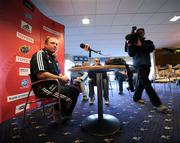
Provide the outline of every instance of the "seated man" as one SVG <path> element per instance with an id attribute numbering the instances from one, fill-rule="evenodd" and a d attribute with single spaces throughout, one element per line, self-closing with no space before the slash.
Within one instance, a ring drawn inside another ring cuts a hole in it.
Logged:
<path id="1" fill-rule="evenodd" d="M 91 105 L 93 104 L 95 99 L 94 94 L 94 86 L 95 86 L 97 85 L 96 80 L 96 73 L 91 71 L 88 73 L 89 81 L 89 97 L 90 99 L 89 104 Z M 105 104 L 108 105 L 109 105 L 109 97 L 108 84 L 108 80 L 107 73 L 103 73 L 103 80 L 102 82 L 103 86 L 102 84 L 103 88 L 103 95 L 105 100 Z M 95 58 L 94 61 L 94 62 L 93 66 L 102 65 L 100 64 L 100 60 L 99 58 Z"/>
<path id="2" fill-rule="evenodd" d="M 123 93 L 123 80 L 124 82 L 127 78 L 127 73 L 124 71 L 115 71 L 115 78 L 118 82 L 119 88 L 119 94 L 122 95 Z"/>
<path id="3" fill-rule="evenodd" d="M 31 59 L 30 64 L 31 79 L 32 83 L 40 80 L 47 79 L 58 79 L 60 82 L 61 86 L 59 87 L 60 89 L 60 93 L 61 94 L 57 93 L 58 89 L 57 85 L 51 83 L 51 84 L 42 84 L 35 87 L 33 89 L 36 96 L 46 97 L 50 97 L 61 98 L 60 94 L 66 95 L 65 96 L 63 100 L 61 100 L 61 110 L 64 117 L 70 117 L 76 104 L 79 93 L 79 92 L 76 88 L 76 87 L 68 85 L 66 84 L 70 81 L 69 80 L 65 75 L 61 74 L 55 55 L 57 51 L 59 42 L 57 38 L 53 37 L 47 37 L 45 41 L 45 47 L 34 54 Z M 61 119 L 61 115 L 59 115 L 59 106 L 56 104 L 54 107 L 54 119 L 56 124 L 58 124 L 61 122 L 60 117 Z M 68 103 L 69 102 L 67 102 L 65 97 L 69 97 L 70 98 L 66 98 L 72 100 L 72 102 L 69 108 L 66 108 Z"/>
<path id="4" fill-rule="evenodd" d="M 82 101 L 87 101 L 88 100 L 87 95 L 87 94 L 85 86 L 85 82 L 88 76 L 88 73 L 86 72 L 71 72 L 71 77 L 72 83 L 76 84 L 74 85 L 79 84 L 80 86 L 80 90 L 83 95 L 83 97 Z"/>

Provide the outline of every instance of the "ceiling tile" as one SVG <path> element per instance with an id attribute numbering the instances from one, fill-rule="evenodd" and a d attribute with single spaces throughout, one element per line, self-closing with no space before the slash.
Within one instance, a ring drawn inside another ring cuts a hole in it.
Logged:
<path id="1" fill-rule="evenodd" d="M 51 16 L 50 18 L 64 25 L 66 26 L 64 27 L 72 27 L 80 25 L 79 24 L 77 20 L 75 19 L 77 19 L 76 16 Z"/>
<path id="2" fill-rule="evenodd" d="M 144 0 L 121 0 L 119 7 L 117 11 L 117 13 L 136 13 L 138 9 L 141 5 L 143 1 Z"/>
<path id="3" fill-rule="evenodd" d="M 137 12 L 140 13 L 152 13 L 157 12 L 158 9 L 162 7 L 161 6 L 168 0 L 144 0 L 142 4 L 138 9 Z"/>
<path id="4" fill-rule="evenodd" d="M 129 24 L 131 19 L 132 19 L 133 15 L 134 14 L 117 14 L 119 15 L 115 15 L 112 25 L 125 25 Z"/>
<path id="5" fill-rule="evenodd" d="M 164 24 L 165 19 L 166 21 L 170 21 L 168 20 L 171 14 L 169 13 L 156 13 L 152 15 L 153 16 L 149 18 L 147 22 L 146 20 L 146 24 Z"/>
<path id="6" fill-rule="evenodd" d="M 53 10 L 54 15 L 58 15 L 56 16 L 63 15 L 73 15 L 74 13 L 73 7 L 71 1 L 72 0 L 45 0 L 47 5 L 48 5 L 49 9 L 51 9 L 52 12 Z"/>
<path id="7" fill-rule="evenodd" d="M 72 0 L 73 8 L 76 15 L 89 14 L 95 14 L 96 12 L 96 0 Z"/>
<path id="8" fill-rule="evenodd" d="M 112 14 L 116 13 L 116 12 L 118 8 L 118 6 L 121 0 L 97 0 L 96 14 Z"/>
<path id="9" fill-rule="evenodd" d="M 167 0 L 165 4 L 163 5 L 162 6 L 159 10 L 159 12 L 176 12 L 180 10 L 180 0 Z"/>
<path id="10" fill-rule="evenodd" d="M 130 23 L 134 25 L 145 24 L 146 24 L 146 23 L 148 20 L 149 19 L 152 17 L 152 14 L 135 14 L 131 20 Z"/>
<path id="11" fill-rule="evenodd" d="M 102 25 L 100 26 L 108 25 L 112 25 L 112 20 L 113 22 L 114 15 L 96 15 L 96 25 Z"/>

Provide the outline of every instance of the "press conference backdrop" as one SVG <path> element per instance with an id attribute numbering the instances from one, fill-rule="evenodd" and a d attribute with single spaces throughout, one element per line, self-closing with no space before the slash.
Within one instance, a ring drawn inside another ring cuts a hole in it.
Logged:
<path id="1" fill-rule="evenodd" d="M 22 113 L 27 95 L 30 87 L 30 81 L 29 77 L 30 69 L 30 59 L 33 53 L 40 49 L 44 47 L 44 41 L 47 36 L 52 36 L 56 37 L 60 40 L 60 44 L 59 48 L 60 52 L 57 53 L 57 59 L 60 61 L 61 71 L 64 71 L 64 25 L 59 24 L 49 19 L 45 16 L 28 0 L 14 0 L 10 2 L 2 0 L 0 2 L 1 7 L 0 20 L 0 32 L 1 30 L 0 39 L 0 62 L 1 60 L 0 69 L 0 79 L 1 84 L 0 89 L 1 92 L 0 97 L 0 123 Z M 27 108 L 32 108 L 38 105 L 31 105 Z M 31 98 L 32 100 L 34 97 L 33 92 Z"/>

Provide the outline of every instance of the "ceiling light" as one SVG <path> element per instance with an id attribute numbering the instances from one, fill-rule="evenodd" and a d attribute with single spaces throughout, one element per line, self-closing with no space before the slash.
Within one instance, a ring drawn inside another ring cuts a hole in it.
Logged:
<path id="1" fill-rule="evenodd" d="M 90 19 L 86 18 L 82 19 L 82 24 L 86 24 L 84 25 L 90 24 Z"/>
<path id="2" fill-rule="evenodd" d="M 180 16 L 175 16 L 168 21 L 176 21 L 180 19 Z"/>

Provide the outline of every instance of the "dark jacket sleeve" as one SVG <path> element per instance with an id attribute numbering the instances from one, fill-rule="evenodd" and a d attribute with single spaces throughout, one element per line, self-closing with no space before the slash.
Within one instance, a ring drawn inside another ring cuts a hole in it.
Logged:
<path id="1" fill-rule="evenodd" d="M 134 45 L 130 45 L 132 46 L 127 46 L 128 55 L 131 57 L 133 57 L 136 53 L 136 48 L 138 48 Z"/>
<path id="2" fill-rule="evenodd" d="M 138 47 L 134 45 L 128 46 L 127 45 L 128 54 L 130 57 L 134 57 L 135 56 L 137 51 L 140 50 L 145 53 L 149 53 L 154 52 L 152 51 L 156 48 L 155 47 L 152 41 L 150 40 L 145 40 L 144 42 L 143 40 L 141 47 Z"/>
<path id="3" fill-rule="evenodd" d="M 142 47 L 141 45 L 142 50 L 148 53 L 154 52 L 152 51 L 156 48 L 155 47 L 152 41 L 150 40 L 144 40 L 146 41 L 142 42 Z"/>

